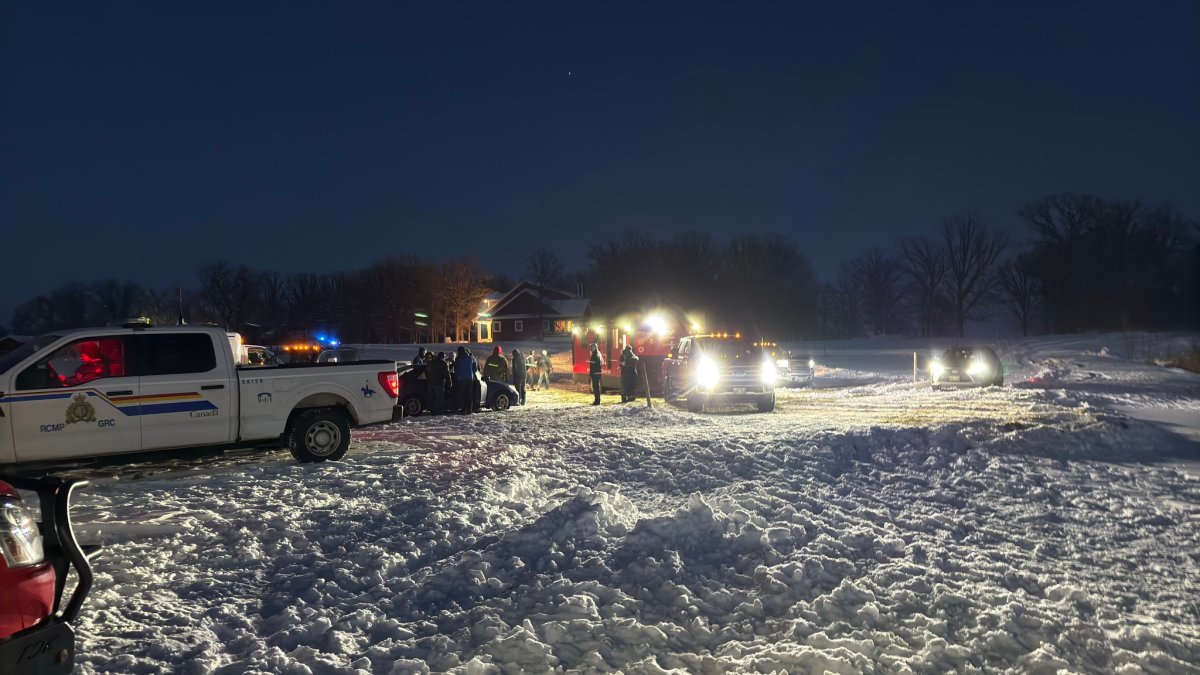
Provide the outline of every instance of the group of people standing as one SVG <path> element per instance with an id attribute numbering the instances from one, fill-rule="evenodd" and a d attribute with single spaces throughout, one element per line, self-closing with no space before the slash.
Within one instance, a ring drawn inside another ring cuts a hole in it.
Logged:
<path id="1" fill-rule="evenodd" d="M 620 354 L 621 384 L 621 403 L 625 403 L 635 401 L 638 384 L 640 359 L 634 352 L 632 346 L 627 344 Z M 593 344 L 589 361 L 589 373 L 594 400 L 592 405 L 601 405 L 603 359 L 598 344 Z"/>
<path id="2" fill-rule="evenodd" d="M 445 407 L 445 395 L 452 392 L 459 410 L 465 412 L 478 411 L 481 404 L 480 376 L 489 381 L 511 382 L 517 390 L 520 405 L 525 405 L 527 383 L 533 378 L 533 390 L 550 387 L 551 362 L 547 350 L 527 356 L 517 349 L 513 349 L 511 362 L 504 356 L 502 347 L 496 345 L 484 364 L 482 370 L 470 349 L 460 345 L 450 358 L 443 351 L 436 354 L 420 346 L 413 365 L 425 364 L 427 368 L 426 376 L 431 406 L 435 411 Z"/>
<path id="3" fill-rule="evenodd" d="M 426 376 L 430 408 L 436 412 L 447 408 L 447 395 L 451 396 L 455 408 L 463 413 L 477 412 L 481 410 L 482 391 L 478 376 L 480 371 L 478 364 L 470 350 L 460 345 L 457 350 L 448 355 L 444 352 L 434 353 L 419 346 L 417 356 L 412 360 L 413 365 L 426 365 Z"/>

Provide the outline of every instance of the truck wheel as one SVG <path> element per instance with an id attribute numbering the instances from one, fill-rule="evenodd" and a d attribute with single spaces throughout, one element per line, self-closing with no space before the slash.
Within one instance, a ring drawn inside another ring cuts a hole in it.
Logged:
<path id="1" fill-rule="evenodd" d="M 300 462 L 318 462 L 341 459 L 347 453 L 350 437 L 349 422 L 344 414 L 327 408 L 315 408 L 298 413 L 288 435 L 288 446 L 292 455 Z"/>
<path id="2" fill-rule="evenodd" d="M 757 401 L 757 407 L 760 412 L 770 412 L 774 410 L 775 406 L 775 395 L 773 393 L 768 396 L 764 396 Z"/>
<path id="3" fill-rule="evenodd" d="M 698 396 L 689 396 L 686 402 L 686 406 L 689 412 L 698 413 L 703 412 L 704 406 L 704 399 Z"/>
<path id="4" fill-rule="evenodd" d="M 508 410 L 511 406 L 511 401 L 509 395 L 505 393 L 500 393 L 495 396 L 491 406 L 494 411 L 503 411 Z"/>
<path id="5" fill-rule="evenodd" d="M 678 399 L 672 388 L 671 382 L 669 378 L 664 378 L 663 387 L 664 402 L 673 403 Z"/>
<path id="6" fill-rule="evenodd" d="M 420 415 L 424 407 L 421 399 L 417 396 L 408 396 L 401 404 L 405 416 L 411 417 Z"/>

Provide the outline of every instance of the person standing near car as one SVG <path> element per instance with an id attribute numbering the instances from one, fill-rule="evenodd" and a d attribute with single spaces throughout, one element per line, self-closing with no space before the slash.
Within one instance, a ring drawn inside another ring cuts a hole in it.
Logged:
<path id="1" fill-rule="evenodd" d="M 471 396 L 474 390 L 477 371 L 477 367 L 473 359 L 468 355 L 465 347 L 459 346 L 454 364 L 455 390 L 458 409 L 464 414 L 472 412 L 473 406 Z"/>
<path id="2" fill-rule="evenodd" d="M 551 362 L 547 350 L 543 349 L 538 359 L 538 389 L 549 389 L 550 383 Z"/>
<path id="3" fill-rule="evenodd" d="M 525 357 L 518 349 L 514 349 L 512 355 L 512 363 L 513 383 L 518 392 L 519 404 L 524 406 L 526 398 L 526 392 L 527 374 Z"/>
<path id="4" fill-rule="evenodd" d="M 498 345 L 493 348 L 492 355 L 488 357 L 484 365 L 484 375 L 486 379 L 498 381 L 507 381 L 509 372 L 508 362 L 503 355 L 502 347 Z"/>
<path id="5" fill-rule="evenodd" d="M 589 373 L 592 391 L 594 398 L 592 405 L 597 406 L 601 404 L 601 381 L 603 361 L 598 344 L 593 344 L 590 358 L 589 359 Z"/>
<path id="6" fill-rule="evenodd" d="M 426 351 L 425 347 L 418 347 L 417 356 L 411 361 L 412 365 L 420 365 L 426 363 L 425 357 L 426 355 Z"/>
<path id="7" fill-rule="evenodd" d="M 624 403 L 636 400 L 637 377 L 637 370 L 639 358 L 633 351 L 632 346 L 627 344 L 622 351 L 620 358 L 621 378 L 621 402 Z"/>
<path id="8" fill-rule="evenodd" d="M 441 412 L 445 405 L 445 396 L 448 381 L 453 386 L 445 353 L 440 351 L 427 366 L 427 384 L 430 395 L 430 408 L 434 413 Z"/>

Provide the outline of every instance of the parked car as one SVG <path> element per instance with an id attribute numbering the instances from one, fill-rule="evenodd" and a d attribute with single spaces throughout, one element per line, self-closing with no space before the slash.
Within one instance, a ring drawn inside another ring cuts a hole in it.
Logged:
<path id="1" fill-rule="evenodd" d="M 81 547 L 74 536 L 69 515 L 69 503 L 73 491 L 87 483 L 49 478 L 12 477 L 0 475 L 0 672 L 9 675 L 57 675 L 73 671 L 76 654 L 75 634 L 72 626 L 79 614 L 93 581 L 89 558 L 99 547 Z M 34 492 L 39 496 L 41 523 L 35 519 L 34 511 L 23 501 L 18 489 Z M 73 569 L 77 581 L 64 605 L 68 574 Z"/>
<path id="2" fill-rule="evenodd" d="M 348 449 L 351 427 L 390 421 L 397 398 L 397 379 L 394 361 L 253 366 L 238 366 L 224 330 L 204 327 L 174 326 L 159 328 L 114 327 L 74 330 L 37 339 L 0 359 L 0 464 L 56 461 L 71 458 L 196 447 L 288 447 L 299 461 L 314 462 L 339 459 Z"/>
<path id="3" fill-rule="evenodd" d="M 682 336 L 663 364 L 663 387 L 665 399 L 669 402 L 684 400 L 688 409 L 700 413 L 706 405 L 717 404 L 754 403 L 761 412 L 773 411 L 775 404 L 775 390 L 778 374 L 776 362 L 761 345 L 736 335 L 720 334 Z"/>
<path id="4" fill-rule="evenodd" d="M 931 381 L 934 388 L 949 388 L 999 386 L 1003 384 L 1003 365 L 995 351 L 985 345 L 973 347 L 953 347 L 946 350 L 940 357 L 933 360 L 930 365 Z"/>
<path id="5" fill-rule="evenodd" d="M 455 410 L 457 406 L 454 393 L 449 390 L 446 394 L 443 407 L 433 411 L 427 385 L 426 365 L 414 365 L 410 364 L 399 369 L 399 405 L 405 416 L 416 416 L 426 411 L 439 412 Z M 483 379 L 480 383 L 480 398 L 477 404 L 481 407 L 486 407 L 496 411 L 504 411 L 515 405 L 519 405 L 519 394 L 514 386 L 504 382 Z"/>
<path id="6" fill-rule="evenodd" d="M 319 352 L 317 359 L 317 363 L 331 363 L 354 362 L 361 360 L 360 355 L 357 349 L 352 347 L 338 347 L 340 348 L 329 349 Z"/>

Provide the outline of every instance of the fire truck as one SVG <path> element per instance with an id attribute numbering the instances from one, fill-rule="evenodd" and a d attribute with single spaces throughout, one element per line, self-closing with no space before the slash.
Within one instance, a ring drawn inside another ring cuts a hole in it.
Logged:
<path id="1" fill-rule="evenodd" d="M 624 316 L 614 320 L 593 319 L 572 329 L 572 377 L 575 382 L 589 383 L 589 362 L 592 344 L 597 344 L 604 361 L 601 380 L 604 389 L 620 389 L 621 382 L 620 354 L 626 345 L 632 345 L 646 376 L 638 375 L 638 392 L 644 394 L 647 380 L 651 394 L 662 394 L 662 364 L 671 352 L 679 337 L 699 330 L 699 323 L 677 312 L 656 311 L 644 314 Z"/>

